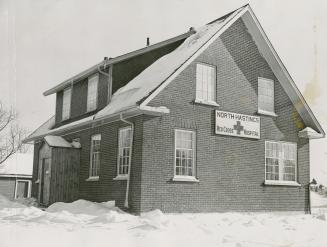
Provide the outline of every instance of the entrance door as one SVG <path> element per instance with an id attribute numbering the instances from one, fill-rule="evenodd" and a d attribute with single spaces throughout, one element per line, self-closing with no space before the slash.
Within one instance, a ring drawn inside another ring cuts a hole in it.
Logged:
<path id="1" fill-rule="evenodd" d="M 41 178 L 41 187 L 40 194 L 41 192 L 40 199 L 40 203 L 44 205 L 48 205 L 49 201 L 50 187 L 50 159 L 48 158 L 44 158 L 42 159 Z"/>

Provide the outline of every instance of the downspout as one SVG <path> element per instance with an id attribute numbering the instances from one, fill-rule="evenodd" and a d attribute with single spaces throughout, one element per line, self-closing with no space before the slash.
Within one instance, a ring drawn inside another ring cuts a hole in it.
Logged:
<path id="1" fill-rule="evenodd" d="M 132 151 L 133 143 L 134 127 L 134 123 L 130 122 L 123 118 L 123 114 L 121 112 L 120 117 L 120 119 L 121 121 L 126 123 L 130 125 L 131 126 L 131 130 L 130 147 L 130 157 L 128 165 L 128 169 L 127 180 L 126 188 L 125 199 L 124 205 L 127 209 L 129 206 L 128 200 L 129 194 L 130 179 L 131 167 Z"/>

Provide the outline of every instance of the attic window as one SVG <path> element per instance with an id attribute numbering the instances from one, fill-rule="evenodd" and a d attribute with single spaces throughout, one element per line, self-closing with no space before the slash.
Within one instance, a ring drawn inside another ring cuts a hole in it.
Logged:
<path id="1" fill-rule="evenodd" d="M 275 115 L 274 110 L 274 81 L 269 79 L 259 77 L 258 80 L 258 113 L 269 115 Z"/>
<path id="2" fill-rule="evenodd" d="M 95 110 L 97 107 L 97 97 L 98 85 L 98 81 L 99 79 L 98 74 L 88 78 L 88 85 L 87 102 L 87 112 Z"/>
<path id="3" fill-rule="evenodd" d="M 64 90 L 63 95 L 62 113 L 62 120 L 65 120 L 69 118 L 70 116 L 71 100 L 71 88 L 68 88 Z"/>
<path id="4" fill-rule="evenodd" d="M 215 67 L 210 65 L 199 63 L 196 68 L 196 101 L 206 103 L 215 103 L 216 101 L 216 71 Z"/>

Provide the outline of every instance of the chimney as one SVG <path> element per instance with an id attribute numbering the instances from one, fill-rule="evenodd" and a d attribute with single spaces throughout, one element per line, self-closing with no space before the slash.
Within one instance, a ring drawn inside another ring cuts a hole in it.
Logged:
<path id="1" fill-rule="evenodd" d="M 148 36 L 147 39 L 146 46 L 149 46 L 150 44 L 150 38 Z"/>

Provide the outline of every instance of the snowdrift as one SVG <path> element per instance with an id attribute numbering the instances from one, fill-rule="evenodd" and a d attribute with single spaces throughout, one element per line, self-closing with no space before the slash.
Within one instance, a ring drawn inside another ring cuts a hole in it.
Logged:
<path id="1" fill-rule="evenodd" d="M 327 215 L 325 211 L 315 211 L 313 215 L 276 213 L 221 213 L 199 214 L 164 214 L 159 210 L 154 210 L 139 216 L 135 216 L 122 211 L 115 206 L 114 202 L 96 203 L 84 200 L 78 200 L 72 203 L 55 203 L 45 210 L 33 206 L 32 200 L 25 201 L 25 205 L 15 201 L 11 201 L 0 195 L 0 227 L 1 237 L 0 246 L 31 246 L 35 247 L 42 246 L 59 246 L 63 247 L 80 246 L 160 246 L 237 246 L 284 246 L 323 247 L 327 246 Z M 327 205 L 327 198 L 315 194 L 311 197 L 319 201 L 319 205 Z"/>

